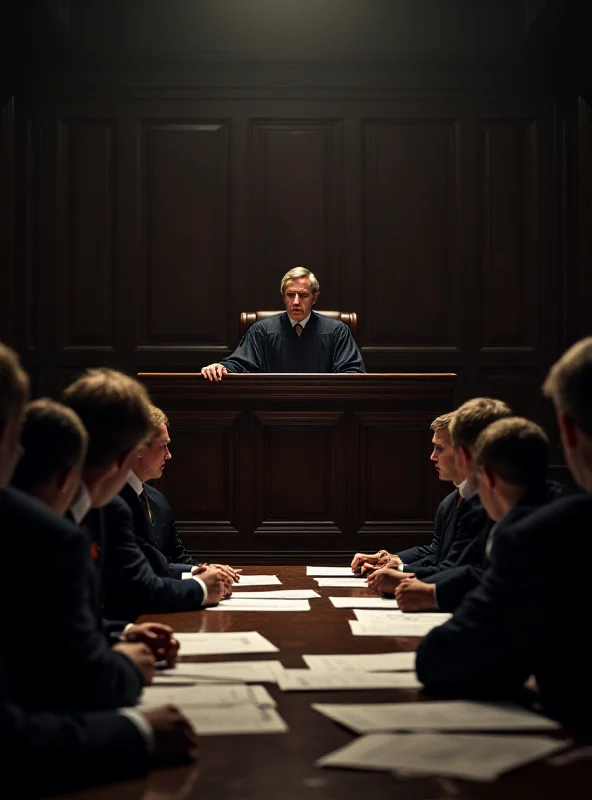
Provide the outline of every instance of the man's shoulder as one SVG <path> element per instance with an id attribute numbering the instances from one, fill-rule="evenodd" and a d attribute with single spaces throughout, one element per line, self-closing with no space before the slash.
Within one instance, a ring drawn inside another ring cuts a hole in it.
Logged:
<path id="1" fill-rule="evenodd" d="M 454 506 L 457 501 L 459 495 L 458 493 L 458 489 L 455 488 L 454 490 L 444 497 L 444 498 L 440 503 L 438 507 L 438 513 L 442 514 L 446 512 Z"/>
<path id="2" fill-rule="evenodd" d="M 286 315 L 284 311 L 254 323 L 249 327 L 245 336 L 265 336 L 265 335 L 281 333 L 284 329 L 283 319 Z"/>
<path id="3" fill-rule="evenodd" d="M 102 513 L 105 519 L 105 520 L 120 517 L 131 517 L 132 515 L 128 502 L 120 495 L 117 495 L 102 508 Z"/>
<path id="4" fill-rule="evenodd" d="M 51 529 L 54 536 L 59 533 L 63 538 L 80 536 L 80 530 L 75 524 L 58 515 L 44 503 L 12 487 L 7 487 L 0 490 L 0 515 L 3 524 L 14 526 L 26 526 L 29 534 Z"/>
<path id="5" fill-rule="evenodd" d="M 502 523 L 505 537 L 516 537 L 521 538 L 531 535 L 540 540 L 548 536 L 553 537 L 565 534 L 576 537 L 581 533 L 592 544 L 592 494 L 583 493 L 562 497 L 541 507 L 533 508 L 530 512 L 517 519 L 510 517 Z"/>
<path id="6" fill-rule="evenodd" d="M 317 333 L 325 335 L 332 334 L 336 334 L 349 335 L 349 327 L 340 320 L 334 319 L 323 314 L 320 314 L 313 311 L 311 314 L 311 321 L 314 321 Z"/>
<path id="7" fill-rule="evenodd" d="M 149 484 L 144 484 L 144 487 L 146 494 L 150 501 L 152 501 L 157 504 L 161 507 L 169 509 L 171 508 L 170 504 L 165 495 L 157 489 Z"/>

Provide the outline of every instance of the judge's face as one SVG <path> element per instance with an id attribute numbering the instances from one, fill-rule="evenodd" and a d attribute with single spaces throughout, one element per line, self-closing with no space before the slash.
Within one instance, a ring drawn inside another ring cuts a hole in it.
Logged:
<path id="1" fill-rule="evenodd" d="M 285 288 L 283 297 L 286 310 L 291 319 L 295 321 L 300 321 L 304 319 L 308 316 L 316 302 L 317 296 L 311 291 L 310 280 L 307 278 L 296 278 L 289 282 Z"/>

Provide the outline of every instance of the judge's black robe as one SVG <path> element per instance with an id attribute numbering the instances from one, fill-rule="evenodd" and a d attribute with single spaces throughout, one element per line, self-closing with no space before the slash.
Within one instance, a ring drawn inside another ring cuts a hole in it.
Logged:
<path id="1" fill-rule="evenodd" d="M 365 372 L 362 358 L 349 329 L 344 323 L 318 314 L 313 311 L 300 336 L 293 329 L 288 314 L 284 312 L 268 319 L 254 323 L 248 330 L 233 354 L 220 362 L 229 372 L 314 373 Z"/>

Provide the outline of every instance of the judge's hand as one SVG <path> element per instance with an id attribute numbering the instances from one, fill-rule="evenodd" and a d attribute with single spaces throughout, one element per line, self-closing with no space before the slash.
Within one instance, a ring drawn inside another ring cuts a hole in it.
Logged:
<path id="1" fill-rule="evenodd" d="M 140 712 L 152 728 L 154 735 L 153 766 L 164 766 L 189 762 L 197 759 L 197 747 L 198 739 L 197 734 L 190 722 L 178 709 L 169 705 L 149 711 Z"/>
<path id="2" fill-rule="evenodd" d="M 220 363 L 214 363 L 202 368 L 201 373 L 203 376 L 211 381 L 217 382 L 221 381 L 223 376 L 227 374 L 228 370 Z"/>
<path id="3" fill-rule="evenodd" d="M 364 565 L 372 568 L 385 563 L 394 556 L 385 550 L 380 550 L 374 554 L 356 553 L 351 563 L 351 567 L 353 571 L 362 569 Z"/>
<path id="4" fill-rule="evenodd" d="M 438 610 L 438 605 L 436 599 L 436 585 L 432 584 L 426 583 L 416 578 L 409 578 L 400 582 L 395 591 L 395 595 L 400 609 L 405 612 L 417 612 L 421 611 Z"/>
<path id="5" fill-rule="evenodd" d="M 414 577 L 414 573 L 407 573 L 386 567 L 377 570 L 368 577 L 368 587 L 378 593 L 386 593 L 393 594 L 400 582 L 410 577 Z"/>
<path id="6" fill-rule="evenodd" d="M 134 643 L 120 642 L 113 647 L 113 649 L 129 658 L 136 666 L 142 675 L 145 686 L 151 684 L 155 673 L 155 667 L 156 659 L 150 648 L 145 644 L 140 642 Z"/>
<path id="7" fill-rule="evenodd" d="M 200 574 L 200 578 L 206 585 L 208 593 L 207 601 L 207 605 L 216 604 L 224 597 L 229 597 L 232 593 L 232 581 L 227 574 L 216 566 L 208 566 L 206 570 Z"/>
<path id="8" fill-rule="evenodd" d="M 161 661 L 165 660 L 169 666 L 173 666 L 177 659 L 179 644 L 177 640 L 173 638 L 173 629 L 169 626 L 164 624 L 153 622 L 128 625 L 125 630 L 123 636 L 123 641 L 130 642 L 142 642 L 150 648 L 157 661 Z"/>

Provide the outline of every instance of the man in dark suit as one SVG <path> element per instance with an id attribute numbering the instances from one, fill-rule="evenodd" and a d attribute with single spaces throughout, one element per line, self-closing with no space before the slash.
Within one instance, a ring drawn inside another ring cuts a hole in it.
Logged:
<path id="1" fill-rule="evenodd" d="M 0 607 L 11 608 L 13 630 L 5 659 L 5 668 L 13 699 L 32 711 L 43 707 L 47 697 L 51 696 L 53 709 L 81 710 L 106 709 L 135 703 L 145 684 L 152 681 L 155 660 L 149 649 L 142 643 L 121 643 L 111 650 L 98 628 L 89 600 L 93 568 L 88 543 L 76 526 L 61 518 L 49 507 L 12 488 L 5 488 L 0 494 L 0 518 L 3 529 L 11 534 L 3 536 L 2 551 L 6 564 L 17 565 L 25 548 L 39 558 L 40 570 L 46 577 L 37 591 L 23 591 L 23 574 L 17 569 L 7 570 L 0 584 Z M 47 399 L 31 404 L 32 415 L 49 420 L 49 425 L 42 426 L 47 435 L 38 437 L 39 452 L 44 455 L 38 464 L 32 465 L 35 449 L 31 446 L 17 472 L 36 471 L 40 481 L 47 476 L 43 472 L 48 458 L 59 457 L 56 499 L 56 509 L 62 513 L 77 491 L 82 460 L 86 449 L 86 434 L 79 420 L 70 411 Z M 35 618 L 40 602 L 49 624 L 40 626 L 35 636 L 30 636 L 30 620 Z M 40 670 L 35 657 L 40 652 L 55 653 Z"/>
<path id="2" fill-rule="evenodd" d="M 490 519 L 496 523 L 515 521 L 541 506 L 560 498 L 567 490 L 556 482 L 546 480 L 549 457 L 548 440 L 543 430 L 536 424 L 522 418 L 513 417 L 496 421 L 487 427 L 479 436 L 475 444 L 474 455 L 480 499 Z M 431 610 L 454 611 L 470 591 L 478 586 L 489 561 L 489 553 L 495 532 L 495 525 L 486 527 L 468 544 L 457 565 L 422 581 L 414 577 L 401 582 L 395 592 L 401 610 L 406 612 Z"/>
<path id="3" fill-rule="evenodd" d="M 589 587 L 587 582 L 571 575 L 564 593 L 557 580 L 557 551 L 568 535 L 578 563 L 589 564 L 592 556 L 592 341 L 589 337 L 572 346 L 551 369 L 542 389 L 554 401 L 566 460 L 576 481 L 586 494 L 557 500 L 513 524 L 501 522 L 496 530 L 491 553 L 491 564 L 478 588 L 466 597 L 450 621 L 430 632 L 418 648 L 416 667 L 418 676 L 430 693 L 463 697 L 492 697 L 506 700 L 520 697 L 525 680 L 534 674 L 544 711 L 571 725 L 590 730 L 592 717 L 592 689 L 589 679 L 589 662 L 583 655 L 588 627 Z"/>
<path id="4" fill-rule="evenodd" d="M 213 568 L 201 576 L 184 582 L 157 575 L 134 538 L 132 514 L 124 501 L 112 495 L 123 488 L 142 444 L 151 436 L 150 407 L 144 388 L 133 379 L 110 370 L 89 370 L 64 391 L 64 403 L 79 415 L 89 435 L 88 451 L 82 474 L 82 490 L 70 510 L 76 522 L 84 527 L 90 537 L 100 580 L 100 600 L 102 615 L 108 619 L 132 622 L 141 614 L 176 612 L 197 609 L 208 603 L 215 603 L 230 591 L 230 581 L 221 571 Z M 140 390 L 145 402 L 145 426 L 139 441 L 134 437 L 133 449 L 129 448 L 129 435 L 124 426 L 122 436 L 112 436 L 114 418 L 124 417 L 127 406 Z M 151 643 L 142 631 L 135 629 L 134 639 Z"/>
<path id="5" fill-rule="evenodd" d="M 85 610 L 86 594 L 61 587 L 64 580 L 79 585 L 78 574 L 84 575 L 83 560 L 71 560 L 83 538 L 76 527 L 68 524 L 46 508 L 15 490 L 6 488 L 22 449 L 19 443 L 22 411 L 28 394 L 28 380 L 14 352 L 0 343 L 0 527 L 5 565 L 15 565 L 16 550 L 22 551 L 22 543 L 14 533 L 22 529 L 27 535 L 27 546 L 40 555 L 40 562 L 48 580 L 40 593 L 22 592 L 22 575 L 18 587 L 10 575 L 18 570 L 5 570 L 0 584 L 5 608 L 12 609 L 13 628 L 10 636 L 4 637 L 0 652 L 0 750 L 3 756 L 3 779 L 6 786 L 19 787 L 19 796 L 40 795 L 79 788 L 100 782 L 143 774 L 150 762 L 149 749 L 158 760 L 182 761 L 195 757 L 196 738 L 190 724 L 176 711 L 165 708 L 145 714 L 130 710 L 122 713 L 108 712 L 72 715 L 54 713 L 54 703 L 63 704 L 53 683 L 42 695 L 36 686 L 56 664 L 67 668 L 69 659 L 76 659 L 86 641 L 93 645 L 95 681 L 113 685 L 113 672 L 108 666 L 103 676 L 98 673 L 104 651 L 104 640 L 93 641 Z M 28 688 L 37 699 L 39 710 L 33 713 L 23 710 L 15 699 L 15 660 L 21 670 L 26 670 L 29 658 L 35 671 Z M 69 642 L 61 639 L 62 613 L 71 611 L 62 601 L 72 596 L 80 613 L 77 627 L 69 631 L 75 638 Z M 83 663 L 72 681 L 83 684 L 94 678 Z M 43 625 L 34 625 L 39 609 L 33 602 L 33 596 L 44 611 Z M 64 576 L 59 572 L 63 560 L 76 571 Z M 106 690 L 92 685 L 87 687 L 90 697 Z M 21 629 L 26 632 L 29 643 L 15 640 Z M 13 617 L 17 609 L 24 619 Z M 125 657 L 113 659 L 125 665 Z"/>
<path id="6" fill-rule="evenodd" d="M 186 550 L 176 530 L 172 508 L 163 494 L 149 485 L 147 481 L 161 478 L 167 462 L 171 459 L 168 419 L 161 409 L 151 406 L 152 435 L 144 446 L 140 448 L 128 478 L 128 482 L 120 494 L 132 511 L 134 522 L 134 532 L 140 546 L 157 575 L 181 578 L 183 573 L 188 572 L 203 577 L 209 566 L 204 564 L 196 565 L 194 560 Z M 214 565 L 226 573 L 230 581 L 239 581 L 239 573 L 227 565 Z"/>
<path id="7" fill-rule="evenodd" d="M 481 431 L 494 421 L 511 416 L 511 409 L 502 401 L 490 398 L 475 398 L 463 404 L 452 416 L 449 427 L 456 474 L 464 479 L 458 488 L 458 496 L 446 531 L 434 553 L 417 561 L 409 563 L 398 556 L 384 567 L 370 575 L 368 585 L 377 592 L 394 593 L 400 582 L 408 577 L 427 578 L 457 565 L 470 544 L 491 523 L 477 493 L 473 452 L 474 444 Z"/>
<path id="8" fill-rule="evenodd" d="M 434 527 L 434 536 L 429 544 L 419 545 L 396 554 L 381 550 L 374 554 L 356 553 L 351 564 L 353 570 L 366 574 L 389 564 L 410 563 L 436 555 L 442 549 L 442 543 L 452 515 L 459 498 L 458 485 L 462 483 L 463 477 L 457 473 L 453 447 L 449 432 L 449 427 L 454 412 L 449 412 L 434 419 L 430 426 L 432 433 L 432 442 L 433 448 L 430 458 L 438 474 L 439 480 L 455 482 L 455 488 L 438 506 Z"/>
<path id="9" fill-rule="evenodd" d="M 21 433 L 21 444 L 24 450 L 12 479 L 13 486 L 44 503 L 61 516 L 67 512 L 80 486 L 81 473 L 87 446 L 88 436 L 79 418 L 74 411 L 50 399 L 42 398 L 27 405 L 24 412 Z M 145 682 L 150 682 L 154 667 L 153 659 L 148 658 L 144 647 L 139 642 L 149 646 L 157 660 L 167 659 L 172 664 L 176 658 L 178 645 L 172 636 L 173 629 L 160 623 L 150 622 L 134 625 L 104 620 L 101 613 L 100 592 L 95 567 L 91 566 L 90 572 L 92 607 L 99 629 L 106 635 L 110 646 L 118 643 L 115 649 L 137 658 L 136 662 L 143 672 Z M 132 647 L 122 642 L 135 642 Z M 94 552 L 98 560 L 101 554 Z"/>

